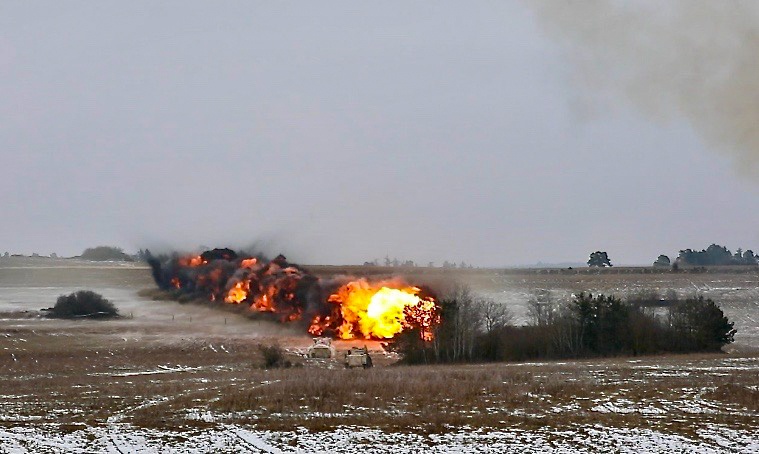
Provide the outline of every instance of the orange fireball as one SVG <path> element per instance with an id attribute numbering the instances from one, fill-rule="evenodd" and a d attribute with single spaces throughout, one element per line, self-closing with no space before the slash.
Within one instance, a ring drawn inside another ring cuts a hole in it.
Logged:
<path id="1" fill-rule="evenodd" d="M 194 256 L 184 257 L 179 259 L 179 264 L 182 266 L 193 267 L 197 267 L 209 263 L 205 260 L 204 260 L 202 256 L 198 255 L 199 256 Z"/>
<path id="2" fill-rule="evenodd" d="M 333 328 L 341 339 L 353 339 L 360 336 L 366 339 L 389 339 L 406 329 L 419 327 L 425 340 L 431 340 L 431 326 L 438 321 L 437 308 L 432 298 L 420 296 L 420 288 L 389 281 L 372 284 L 365 279 L 359 279 L 342 286 L 329 298 L 329 302 L 339 305 L 339 317 L 315 318 L 308 332 L 317 333 L 327 328 Z M 334 327 L 328 326 L 332 320 L 341 320 L 341 325 Z"/>
<path id="3" fill-rule="evenodd" d="M 249 281 L 240 281 L 235 284 L 228 292 L 224 302 L 238 304 L 245 300 L 249 291 L 250 291 L 249 285 Z"/>

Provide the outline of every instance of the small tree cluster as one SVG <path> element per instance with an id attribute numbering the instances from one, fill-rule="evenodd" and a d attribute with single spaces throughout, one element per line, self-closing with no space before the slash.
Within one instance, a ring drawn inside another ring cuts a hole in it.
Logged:
<path id="1" fill-rule="evenodd" d="M 759 256 L 756 256 L 752 250 L 743 251 L 740 247 L 734 254 L 726 247 L 715 244 L 713 244 L 704 250 L 698 251 L 687 249 L 679 251 L 678 260 L 681 264 L 695 266 L 714 266 L 737 265 L 757 265 L 759 260 Z"/>
<path id="2" fill-rule="evenodd" d="M 435 337 L 432 342 L 424 343 L 413 333 L 404 333 L 401 340 L 394 347 L 404 355 L 406 363 L 442 362 L 500 361 L 650 354 L 669 352 L 717 351 L 734 340 L 735 329 L 714 301 L 701 297 L 678 300 L 676 295 L 668 295 L 669 301 L 655 295 L 650 295 L 625 302 L 613 296 L 580 294 L 567 304 L 555 305 L 545 298 L 533 300 L 530 304 L 531 324 L 526 326 L 511 326 L 505 313 L 488 324 L 487 307 L 474 304 L 476 298 L 465 292 L 440 301 L 442 322 L 434 332 Z M 657 316 L 654 306 L 669 308 L 667 317 Z M 500 311 L 505 311 L 504 305 L 498 305 Z"/>
<path id="3" fill-rule="evenodd" d="M 587 263 L 589 267 L 613 267 L 608 256 L 607 252 L 603 251 L 597 251 L 592 253 L 591 252 L 589 259 Z"/>
<path id="4" fill-rule="evenodd" d="M 56 303 L 49 313 L 50 317 L 63 318 L 77 318 L 81 317 L 98 318 L 111 318 L 119 316 L 118 311 L 114 305 L 100 294 L 87 290 L 82 290 L 66 295 L 62 295 L 58 298 Z"/>
<path id="5" fill-rule="evenodd" d="M 480 357 L 480 337 L 485 333 L 492 333 L 508 325 L 514 317 L 506 305 L 488 299 L 477 297 L 468 287 L 459 286 L 450 290 L 438 301 L 442 323 L 436 328 L 432 342 L 424 342 L 416 330 L 406 331 L 397 336 L 390 348 L 403 354 L 406 361 L 410 363 L 436 363 L 477 361 Z"/>
<path id="6" fill-rule="evenodd" d="M 383 263 L 385 267 L 414 267 L 418 265 L 412 260 L 400 260 L 397 258 L 390 259 L 390 256 L 385 256 Z M 365 262 L 364 265 L 371 266 L 379 266 L 379 259 L 374 260 L 369 262 Z"/>
<path id="7" fill-rule="evenodd" d="M 730 322 L 713 300 L 700 297 L 687 299 L 674 305 L 669 314 L 669 325 L 674 336 L 672 341 L 677 350 L 688 351 L 719 351 L 722 346 L 733 342 L 735 333 L 734 323 Z"/>
<path id="8" fill-rule="evenodd" d="M 654 261 L 653 265 L 654 267 L 663 268 L 668 268 L 671 266 L 671 262 L 670 258 L 666 255 L 662 255 L 657 256 L 659 257 Z"/>
<path id="9" fill-rule="evenodd" d="M 442 264 L 442 268 L 458 268 L 462 269 L 469 268 L 473 268 L 474 266 L 463 261 L 462 261 L 457 264 L 455 263 L 457 262 L 448 262 L 447 260 Z"/>
<path id="10" fill-rule="evenodd" d="M 137 253 L 133 256 L 133 259 L 139 262 L 147 262 L 152 256 L 150 250 L 146 248 L 147 249 L 139 249 Z"/>

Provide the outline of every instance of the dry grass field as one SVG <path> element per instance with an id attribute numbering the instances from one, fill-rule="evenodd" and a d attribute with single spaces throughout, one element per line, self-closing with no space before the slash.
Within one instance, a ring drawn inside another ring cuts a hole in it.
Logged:
<path id="1" fill-rule="evenodd" d="M 368 370 L 345 370 L 338 360 L 309 360 L 302 357 L 311 340 L 299 330 L 196 304 L 181 304 L 138 296 L 138 291 L 151 286 L 148 270 L 138 266 L 0 266 L 0 452 L 387 452 L 429 452 L 620 451 L 754 452 L 759 449 L 759 368 L 757 275 L 744 273 L 617 274 L 468 271 L 416 270 L 413 279 L 432 283 L 456 280 L 470 285 L 480 293 L 512 306 L 518 318 L 533 291 L 545 288 L 558 298 L 579 290 L 624 293 L 646 288 L 669 289 L 684 293 L 698 290 L 718 301 L 737 326 L 736 342 L 723 354 L 598 359 L 563 362 L 414 367 L 392 365 L 397 358 L 383 351 L 378 343 L 368 343 L 378 367 Z M 112 300 L 126 317 L 108 321 L 80 320 L 68 321 L 40 318 L 38 309 L 51 306 L 57 295 L 79 288 L 94 289 Z M 283 345 L 293 368 L 265 370 L 257 345 Z M 362 268 L 316 267 L 317 274 L 358 273 Z M 338 351 L 344 352 L 351 344 L 337 341 Z"/>

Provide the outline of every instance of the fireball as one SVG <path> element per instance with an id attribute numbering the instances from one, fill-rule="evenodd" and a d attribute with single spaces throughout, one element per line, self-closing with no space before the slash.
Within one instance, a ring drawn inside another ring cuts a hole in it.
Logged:
<path id="1" fill-rule="evenodd" d="M 373 285 L 365 279 L 359 279 L 342 286 L 329 298 L 329 302 L 337 304 L 339 309 L 339 317 L 327 318 L 323 320 L 319 317 L 315 318 L 308 332 L 312 333 L 324 331 L 333 320 L 342 322 L 335 329 L 337 336 L 343 339 L 354 339 L 360 336 L 366 339 L 389 339 L 406 329 L 420 327 L 422 339 L 431 340 L 431 326 L 438 322 L 437 308 L 432 298 L 420 296 L 420 288 L 400 284 L 396 282 L 383 282 Z"/>
<path id="2" fill-rule="evenodd" d="M 240 281 L 235 284 L 228 292 L 224 302 L 238 304 L 245 300 L 249 291 L 250 291 L 249 285 L 249 281 Z"/>

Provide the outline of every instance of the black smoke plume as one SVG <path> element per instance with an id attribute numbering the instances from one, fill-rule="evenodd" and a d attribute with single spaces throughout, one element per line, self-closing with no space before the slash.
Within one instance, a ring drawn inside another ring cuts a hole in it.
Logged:
<path id="1" fill-rule="evenodd" d="M 318 279 L 302 267 L 288 262 L 284 256 L 280 255 L 271 260 L 260 254 L 237 253 L 230 248 L 207 250 L 196 256 L 149 256 L 147 261 L 151 267 L 153 277 L 157 285 L 163 290 L 179 292 L 222 304 L 226 303 L 237 304 L 259 312 L 270 312 L 283 322 L 303 319 L 307 321 L 317 315 L 328 315 L 331 309 L 326 302 L 326 291 Z M 230 291 L 239 286 L 240 292 L 233 294 L 237 297 L 230 300 Z"/>

